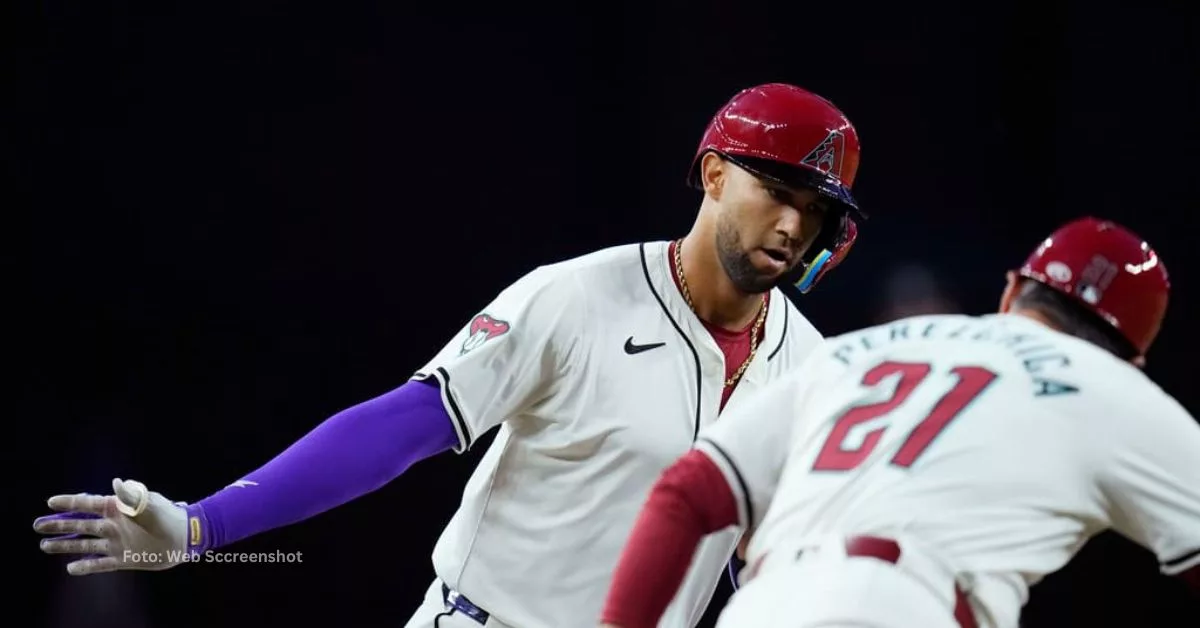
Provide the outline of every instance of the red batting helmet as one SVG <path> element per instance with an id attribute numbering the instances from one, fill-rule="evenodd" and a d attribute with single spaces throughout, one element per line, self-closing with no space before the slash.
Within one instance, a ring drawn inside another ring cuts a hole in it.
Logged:
<path id="1" fill-rule="evenodd" d="M 789 279 L 803 292 L 811 290 L 823 276 L 842 261 L 855 241 L 858 229 L 856 221 L 866 218 L 851 193 L 859 162 L 860 146 L 857 131 L 841 111 L 822 97 L 792 85 L 773 83 L 745 89 L 734 96 L 712 119 L 701 141 L 690 169 L 688 184 L 700 188 L 700 160 L 710 150 L 759 177 L 795 188 L 810 188 L 832 201 L 835 207 L 812 246 L 806 251 L 800 265 Z"/>
<path id="2" fill-rule="evenodd" d="M 1166 311 L 1170 286 L 1166 268 L 1150 245 L 1134 233 L 1110 221 L 1087 217 L 1070 222 L 1058 229 L 1039 246 L 1018 271 L 1020 276 L 1036 281 L 1070 296 L 1111 325 L 1144 356 L 1159 332 Z"/>

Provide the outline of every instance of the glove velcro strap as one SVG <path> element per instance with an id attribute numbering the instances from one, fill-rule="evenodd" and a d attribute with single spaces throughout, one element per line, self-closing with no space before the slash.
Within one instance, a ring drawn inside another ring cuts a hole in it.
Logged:
<path id="1" fill-rule="evenodd" d="M 190 554 L 200 554 L 212 548 L 212 536 L 209 521 L 202 508 L 197 504 L 186 505 L 187 521 L 187 534 L 186 551 Z"/>

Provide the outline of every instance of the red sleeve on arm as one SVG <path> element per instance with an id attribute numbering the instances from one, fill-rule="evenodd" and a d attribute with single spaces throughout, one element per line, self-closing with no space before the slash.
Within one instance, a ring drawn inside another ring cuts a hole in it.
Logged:
<path id="1" fill-rule="evenodd" d="M 734 494 L 718 467 L 703 453 L 694 449 L 667 469 L 651 491 L 620 558 L 604 608 L 602 622 L 628 628 L 654 628 L 682 582 L 697 546 L 704 536 L 736 524 L 738 520 L 737 506 Z"/>

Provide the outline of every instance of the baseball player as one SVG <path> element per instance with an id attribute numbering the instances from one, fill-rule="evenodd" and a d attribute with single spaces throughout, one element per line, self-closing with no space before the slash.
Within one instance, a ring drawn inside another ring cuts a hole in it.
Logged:
<path id="1" fill-rule="evenodd" d="M 721 614 L 718 627 L 1016 627 L 1030 586 L 1067 563 L 1090 537 L 1110 527 L 1157 554 L 1163 573 L 1181 576 L 1200 589 L 1200 428 L 1190 414 L 1138 369 L 1161 326 L 1170 285 L 1162 262 L 1145 242 L 1119 225 L 1089 218 L 1069 223 L 1048 238 L 1009 279 L 998 314 L 916 316 L 832 338 L 808 363 L 702 430 L 694 449 L 669 468 L 653 489 L 616 570 L 601 621 L 624 628 L 653 627 L 680 580 L 698 540 L 708 533 L 744 528 L 752 531 L 742 585 Z"/>
<path id="2" fill-rule="evenodd" d="M 849 252 L 862 216 L 850 192 L 859 161 L 859 138 L 850 121 L 827 100 L 792 85 L 768 84 L 741 91 L 718 112 L 706 130 L 688 175 L 704 195 L 691 233 L 678 240 L 618 246 L 535 269 L 498 294 L 401 387 L 331 417 L 263 467 L 195 504 L 178 505 L 136 483 L 114 480 L 114 496 L 60 495 L 49 499 L 50 509 L 64 513 L 37 520 L 35 529 L 44 534 L 75 535 L 42 541 L 44 552 L 93 555 L 68 564 L 70 574 L 171 567 L 179 561 L 129 561 L 124 552 L 207 551 L 315 515 L 382 487 L 416 462 L 449 449 L 461 454 L 493 427 L 499 432 L 466 486 L 460 506 L 432 550 L 435 578 L 407 627 L 506 626 L 553 628 L 593 625 L 623 542 L 653 482 L 723 410 L 741 407 L 763 386 L 799 364 L 824 340 L 779 288 L 782 284 L 806 293 Z M 666 615 L 665 627 L 697 624 L 739 537 L 733 530 L 706 540 L 695 557 L 695 567 Z"/>

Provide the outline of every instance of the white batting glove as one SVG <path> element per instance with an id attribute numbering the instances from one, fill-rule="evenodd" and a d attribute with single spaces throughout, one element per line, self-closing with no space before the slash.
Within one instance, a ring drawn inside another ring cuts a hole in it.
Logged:
<path id="1" fill-rule="evenodd" d="M 60 514 L 41 517 L 34 522 L 34 528 L 38 533 L 61 535 L 41 541 L 40 547 L 45 553 L 83 555 L 66 566 L 70 575 L 86 575 L 122 570 L 160 571 L 187 561 L 187 514 L 184 507 L 170 501 L 159 493 L 149 491 L 142 483 L 131 480 L 113 479 L 113 495 L 74 494 L 53 496 L 48 501 L 49 507 Z"/>

